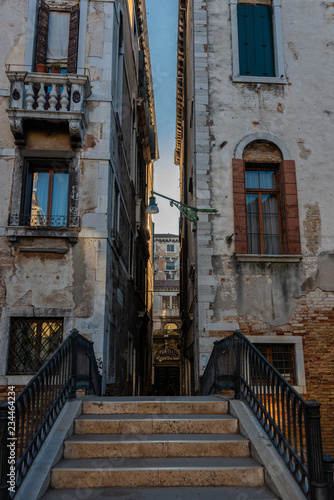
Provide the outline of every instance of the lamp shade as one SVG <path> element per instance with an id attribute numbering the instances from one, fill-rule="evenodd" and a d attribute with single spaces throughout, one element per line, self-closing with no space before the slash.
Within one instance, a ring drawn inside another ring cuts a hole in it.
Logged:
<path id="1" fill-rule="evenodd" d="M 151 214 L 155 214 L 159 213 L 159 209 L 156 203 L 156 200 L 154 196 L 151 196 L 150 198 L 150 202 L 148 207 L 147 208 L 147 213 Z"/>

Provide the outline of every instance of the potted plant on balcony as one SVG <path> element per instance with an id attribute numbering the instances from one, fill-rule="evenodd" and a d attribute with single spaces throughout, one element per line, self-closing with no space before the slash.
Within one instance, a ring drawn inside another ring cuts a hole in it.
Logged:
<path id="1" fill-rule="evenodd" d="M 57 61 L 56 62 L 51 64 L 51 73 L 60 73 L 61 71 L 61 63 L 59 60 Z"/>
<path id="2" fill-rule="evenodd" d="M 36 71 L 39 73 L 45 73 L 46 71 L 46 64 L 44 63 L 37 63 L 36 66 Z"/>

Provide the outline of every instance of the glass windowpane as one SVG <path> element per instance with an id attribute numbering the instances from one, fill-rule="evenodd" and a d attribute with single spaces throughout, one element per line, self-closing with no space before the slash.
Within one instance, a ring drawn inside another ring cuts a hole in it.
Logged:
<path id="1" fill-rule="evenodd" d="M 254 171 L 250 170 L 245 172 L 245 175 L 246 189 L 258 189 L 259 187 L 259 173 L 258 171 Z"/>
<path id="2" fill-rule="evenodd" d="M 33 174 L 33 183 L 31 205 L 31 217 L 32 215 L 31 225 L 45 225 L 46 221 L 48 198 L 49 172 L 41 169 L 36 169 Z"/>
<path id="3" fill-rule="evenodd" d="M 261 170 L 260 172 L 259 170 L 260 188 L 263 189 L 276 189 L 276 176 L 275 171 L 269 171 Z"/>
<path id="4" fill-rule="evenodd" d="M 247 194 L 246 197 L 247 226 L 248 232 L 248 241 L 249 253 L 257 254 L 261 253 L 260 246 L 260 235 L 259 214 L 258 195 L 254 194 Z"/>

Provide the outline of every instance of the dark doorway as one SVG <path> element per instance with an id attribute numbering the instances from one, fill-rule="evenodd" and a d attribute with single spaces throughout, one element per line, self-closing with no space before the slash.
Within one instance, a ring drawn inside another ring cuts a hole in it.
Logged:
<path id="1" fill-rule="evenodd" d="M 155 366 L 155 386 L 158 392 L 158 395 L 163 396 L 167 394 L 167 387 L 171 384 L 174 388 L 176 396 L 180 395 L 180 366 Z"/>

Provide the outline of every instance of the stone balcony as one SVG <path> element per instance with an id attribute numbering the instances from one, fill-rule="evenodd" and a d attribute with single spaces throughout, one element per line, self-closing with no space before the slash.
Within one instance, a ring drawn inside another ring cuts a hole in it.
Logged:
<path id="1" fill-rule="evenodd" d="M 24 71 L 7 71 L 6 73 L 11 84 L 10 93 L 10 105 L 7 111 L 14 140 L 16 145 L 25 145 L 25 131 L 27 122 L 42 121 L 57 124 L 67 122 L 72 147 L 81 147 L 85 125 L 85 100 L 91 94 L 88 75 L 42 73 L 32 73 Z"/>

